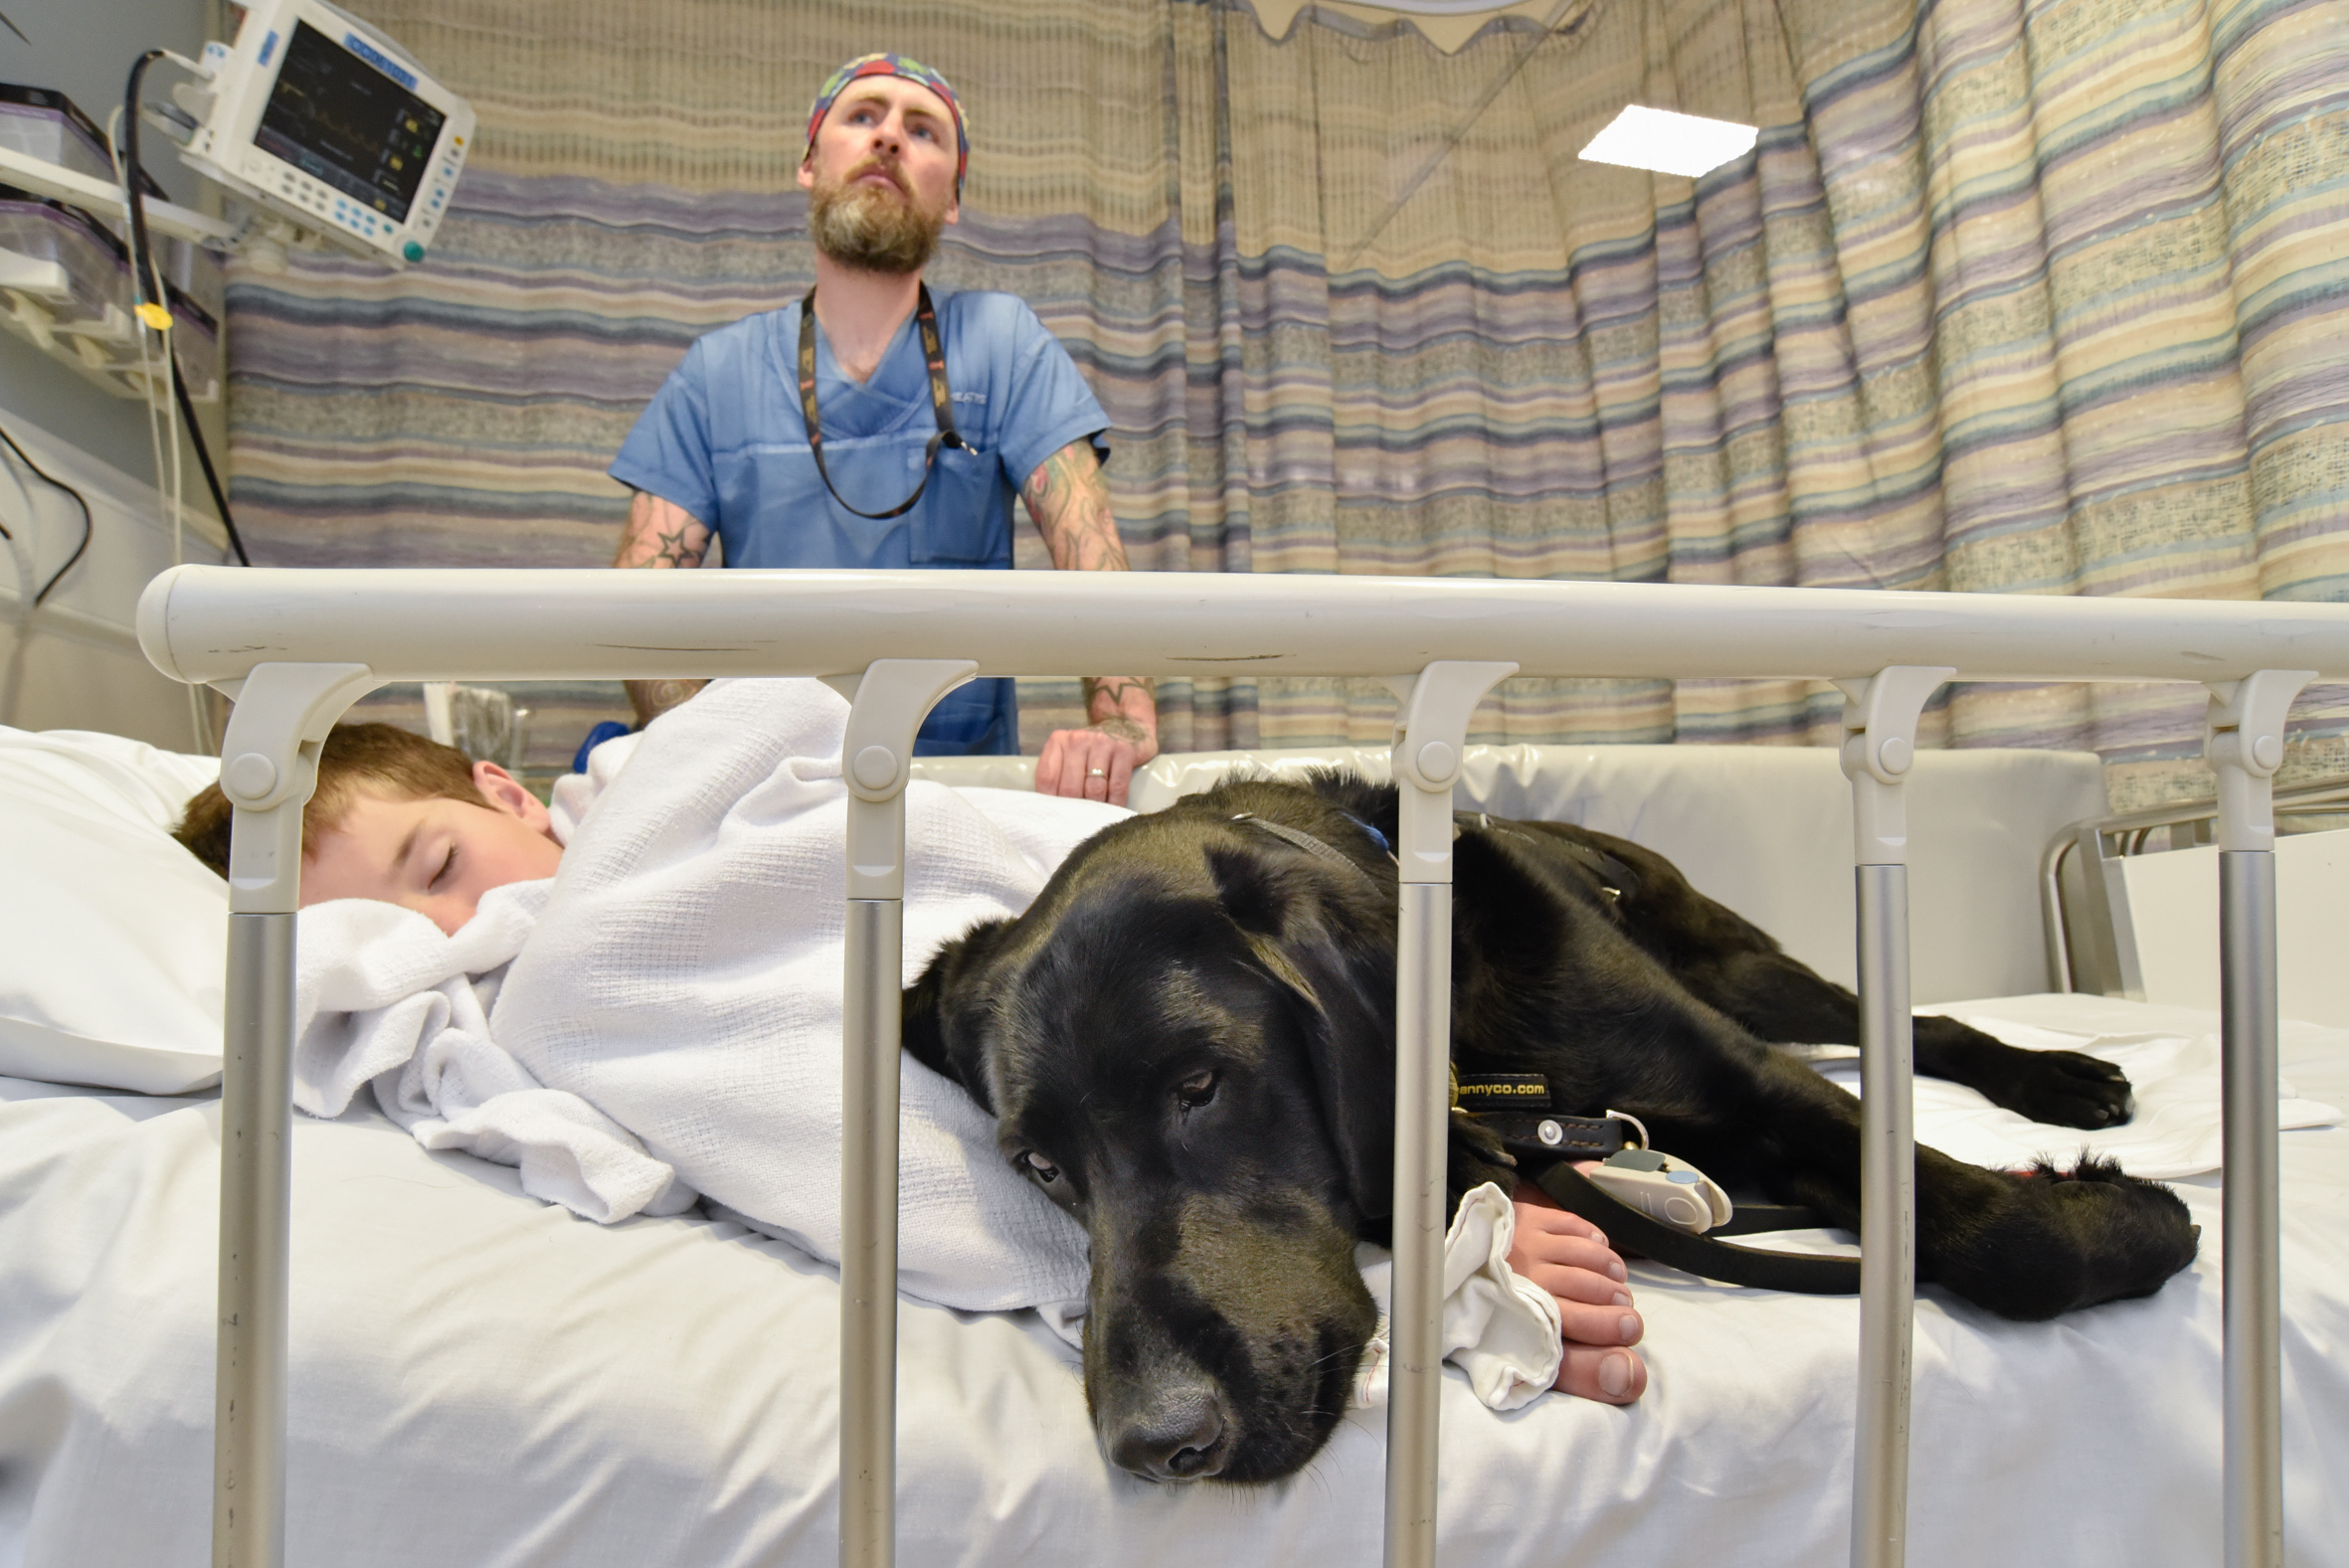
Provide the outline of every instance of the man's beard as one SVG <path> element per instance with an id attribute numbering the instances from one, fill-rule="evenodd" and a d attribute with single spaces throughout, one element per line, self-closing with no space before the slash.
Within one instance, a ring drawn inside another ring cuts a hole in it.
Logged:
<path id="1" fill-rule="evenodd" d="M 906 275 L 920 271 L 932 258 L 945 221 L 944 211 L 925 211 L 915 197 L 898 185 L 855 184 L 856 178 L 874 166 L 868 162 L 837 183 L 818 181 L 812 195 L 810 211 L 811 236 L 818 252 L 843 266 L 890 275 Z"/>

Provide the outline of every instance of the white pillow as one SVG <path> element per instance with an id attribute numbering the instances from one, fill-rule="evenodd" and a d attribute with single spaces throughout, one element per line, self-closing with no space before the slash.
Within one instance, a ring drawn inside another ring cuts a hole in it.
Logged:
<path id="1" fill-rule="evenodd" d="M 157 1094 L 187 1094 L 219 1080 L 228 899 L 226 883 L 169 836 L 190 796 L 215 779 L 217 759 L 172 754 L 122 737 L 90 732 L 25 732 L 0 727 L 0 1074 Z"/>

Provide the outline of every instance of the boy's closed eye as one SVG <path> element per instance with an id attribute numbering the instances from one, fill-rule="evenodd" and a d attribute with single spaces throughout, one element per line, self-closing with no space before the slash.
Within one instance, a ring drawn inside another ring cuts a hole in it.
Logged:
<path id="1" fill-rule="evenodd" d="M 490 764 L 476 767 L 479 803 L 441 796 L 395 800 L 369 791 L 356 794 L 340 820 L 305 852 L 301 896 L 303 905 L 353 897 L 397 904 L 424 914 L 451 935 L 472 918 L 483 895 L 495 887 L 554 875 L 562 850 L 551 835 L 545 809 L 519 783 Z"/>

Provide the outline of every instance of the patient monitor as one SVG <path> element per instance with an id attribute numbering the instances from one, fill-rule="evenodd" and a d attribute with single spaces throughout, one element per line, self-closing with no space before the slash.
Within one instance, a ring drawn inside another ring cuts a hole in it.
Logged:
<path id="1" fill-rule="evenodd" d="M 309 235 L 360 256 L 397 264 L 422 261 L 443 218 L 475 128 L 473 110 L 380 31 L 321 0 L 250 0 L 231 43 L 207 43 L 195 80 L 178 87 L 173 95 L 197 122 L 181 152 L 187 164 L 277 221 L 263 228 L 284 244 Z"/>

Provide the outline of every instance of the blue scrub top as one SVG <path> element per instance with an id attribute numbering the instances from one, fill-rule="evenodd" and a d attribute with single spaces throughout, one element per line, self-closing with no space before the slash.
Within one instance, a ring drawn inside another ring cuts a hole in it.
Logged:
<path id="1" fill-rule="evenodd" d="M 896 519 L 862 519 L 832 499 L 813 463 L 796 382 L 800 305 L 748 317 L 696 340 L 636 423 L 609 471 L 618 481 L 668 500 L 716 529 L 728 567 L 881 569 L 902 568 L 1010 569 L 1012 503 L 1018 487 L 1041 461 L 1073 440 L 1098 436 L 1110 423 L 1065 351 L 1021 300 L 998 292 L 961 292 L 935 298 L 957 432 L 974 450 L 942 448 L 919 504 Z M 885 511 L 903 502 L 921 479 L 925 448 L 936 428 L 916 323 L 908 316 L 869 381 L 859 386 L 842 373 L 821 330 L 817 332 L 817 394 L 827 467 L 840 496 L 865 512 Z M 1016 754 L 1018 745 L 1013 681 L 975 680 L 942 700 L 921 729 L 920 754 Z"/>

